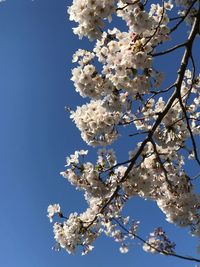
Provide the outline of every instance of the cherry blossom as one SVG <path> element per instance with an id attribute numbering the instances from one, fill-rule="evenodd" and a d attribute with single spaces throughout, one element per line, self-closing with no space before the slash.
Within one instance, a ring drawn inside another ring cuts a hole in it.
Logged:
<path id="1" fill-rule="evenodd" d="M 171 241 L 160 226 L 146 239 L 139 235 L 139 222 L 122 215 L 123 209 L 129 199 L 139 197 L 155 202 L 160 210 L 164 213 L 168 222 L 180 227 L 187 227 L 192 236 L 200 237 L 200 196 L 197 192 L 190 172 L 185 165 L 187 159 L 191 160 L 200 167 L 196 138 L 200 135 L 199 117 L 200 113 L 200 78 L 193 54 L 193 45 L 199 32 L 200 24 L 200 12 L 199 1 L 189 0 L 161 1 L 152 4 L 147 1 L 132 0 L 128 1 L 120 0 L 99 1 L 95 0 L 74 0 L 68 10 L 69 18 L 79 25 L 72 30 L 81 38 L 86 37 L 93 41 L 94 47 L 91 51 L 79 49 L 74 53 L 72 62 L 77 65 L 72 69 L 72 79 L 76 91 L 84 98 L 89 98 L 89 102 L 77 107 L 75 111 L 70 110 L 70 117 L 80 131 L 82 139 L 86 142 L 88 146 L 98 147 L 96 163 L 87 161 L 88 151 L 82 150 L 78 151 L 66 158 L 65 170 L 60 174 L 79 190 L 83 191 L 88 208 L 82 213 L 72 213 L 65 217 L 58 204 L 48 206 L 48 216 L 51 222 L 56 212 L 62 221 L 55 222 L 53 227 L 56 244 L 56 248 L 63 248 L 69 253 L 75 253 L 78 246 L 82 247 L 82 255 L 89 253 L 94 247 L 94 241 L 103 233 L 119 243 L 119 252 L 127 253 L 131 244 L 137 240 L 142 241 L 144 251 L 166 255 L 199 262 L 199 259 L 180 255 L 175 252 L 175 243 Z M 157 56 L 166 56 L 180 48 L 184 48 L 183 54 L 177 74 L 177 78 L 168 87 L 164 86 L 165 82 L 170 79 L 169 75 L 156 67 Z M 130 125 L 131 131 L 130 137 L 139 136 L 139 141 L 135 141 L 124 162 L 118 162 L 116 151 L 106 147 L 121 138 L 120 129 Z M 170 40 L 177 41 L 171 33 L 180 30 L 180 25 L 185 22 L 188 24 L 189 33 L 186 42 L 170 47 Z M 126 30 L 114 27 L 106 28 L 106 20 L 111 22 L 115 16 L 125 21 L 127 26 Z M 165 50 L 161 50 L 164 43 Z"/>

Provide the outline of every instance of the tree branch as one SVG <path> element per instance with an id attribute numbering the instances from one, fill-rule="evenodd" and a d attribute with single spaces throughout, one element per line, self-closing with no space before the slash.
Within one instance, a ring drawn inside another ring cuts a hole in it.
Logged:
<path id="1" fill-rule="evenodd" d="M 176 30 L 185 19 L 194 5 L 197 1 L 198 0 L 194 0 L 191 4 L 190 6 L 183 17 L 181 19 L 170 31 L 170 33 L 171 33 Z"/>
<path id="2" fill-rule="evenodd" d="M 186 42 L 183 43 L 178 45 L 177 45 L 164 51 L 155 53 L 152 54 L 153 57 L 161 56 L 176 50 L 177 49 L 183 47 L 188 43 Z"/>
<path id="3" fill-rule="evenodd" d="M 187 115 L 187 113 L 183 104 L 182 99 L 180 94 L 179 97 L 179 102 L 181 107 L 186 120 L 188 131 L 189 131 L 192 142 L 194 153 L 195 159 L 199 165 L 200 167 L 200 161 L 198 156 L 196 144 L 194 136 L 192 130 L 190 126 L 189 119 Z"/>
<path id="4" fill-rule="evenodd" d="M 139 240 L 143 243 L 146 244 L 153 249 L 159 253 L 159 254 L 167 256 L 170 256 L 182 259 L 196 262 L 200 262 L 200 259 L 188 256 L 184 256 L 179 254 L 174 253 L 165 251 L 166 250 L 161 250 L 155 247 L 149 243 L 143 238 L 136 234 L 131 231 L 130 231 L 125 227 L 124 226 L 124 225 L 120 223 L 117 219 L 113 218 L 114 221 L 128 234 Z"/>

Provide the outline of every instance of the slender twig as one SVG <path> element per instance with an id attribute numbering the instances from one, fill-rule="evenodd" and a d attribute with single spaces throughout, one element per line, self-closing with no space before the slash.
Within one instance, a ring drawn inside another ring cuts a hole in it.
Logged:
<path id="1" fill-rule="evenodd" d="M 196 76 L 196 68 L 194 58 L 192 54 L 192 52 L 190 57 L 192 62 L 193 70 L 193 74 L 192 83 L 193 83 Z"/>
<path id="2" fill-rule="evenodd" d="M 132 137 L 142 134 L 147 134 L 149 132 L 145 131 L 143 132 L 138 132 L 133 134 L 129 134 L 130 137 Z"/>
<path id="3" fill-rule="evenodd" d="M 156 95 L 167 92 L 175 86 L 175 84 L 173 84 L 171 85 L 165 89 L 164 90 L 156 91 L 152 91 L 150 92 L 154 94 L 153 95 L 149 97 L 144 105 L 146 107 L 151 99 L 155 97 Z"/>
<path id="4" fill-rule="evenodd" d="M 187 115 L 187 113 L 183 104 L 182 99 L 180 94 L 179 97 L 179 102 L 181 107 L 186 120 L 188 130 L 190 134 L 191 139 L 193 147 L 195 159 L 200 166 L 200 160 L 198 156 L 196 144 L 194 136 L 192 130 L 190 126 L 189 119 Z"/>
<path id="5" fill-rule="evenodd" d="M 148 2 L 148 0 L 145 0 L 143 4 L 144 8 Z"/>
<path id="6" fill-rule="evenodd" d="M 165 12 L 164 1 L 162 0 L 162 13 L 159 21 L 158 24 L 155 29 L 153 33 L 150 37 L 146 37 L 147 39 L 147 40 L 143 45 L 144 48 L 152 39 L 156 34 L 158 31 L 160 27 L 163 20 L 163 19 Z"/>
<path id="7" fill-rule="evenodd" d="M 126 8 L 131 5 L 135 5 L 137 3 L 141 1 L 139 0 L 137 0 L 132 3 L 128 3 L 127 1 L 126 5 L 125 5 L 122 7 L 116 8 L 116 11 L 124 10 Z"/>
<path id="8" fill-rule="evenodd" d="M 150 91 L 150 93 L 152 93 L 156 95 L 159 94 L 167 92 L 175 86 L 175 84 L 173 84 L 171 85 L 165 89 L 157 91 Z"/>
<path id="9" fill-rule="evenodd" d="M 171 33 L 176 30 L 185 19 L 194 5 L 197 1 L 198 0 L 194 0 L 191 4 L 190 6 L 184 15 L 181 19 L 170 31 L 170 33 Z"/>
<path id="10" fill-rule="evenodd" d="M 161 52 L 153 53 L 152 56 L 155 57 L 164 55 L 168 53 L 170 53 L 174 51 L 179 48 L 184 47 L 187 43 L 188 42 L 183 42 L 185 43 L 182 43 L 166 50 Z"/>
<path id="11" fill-rule="evenodd" d="M 147 245 L 151 248 L 155 250 L 157 252 L 162 255 L 175 257 L 181 259 L 197 262 L 200 262 L 200 259 L 188 256 L 184 256 L 176 253 L 165 251 L 167 250 L 162 250 L 157 248 L 151 244 L 143 238 L 135 233 L 131 231 L 128 230 L 124 225 L 120 223 L 117 219 L 113 218 L 114 221 L 128 234 L 139 240 L 143 243 Z"/>
<path id="12" fill-rule="evenodd" d="M 194 180 L 200 177 L 200 173 L 198 173 L 198 174 L 191 178 L 190 179 L 190 180 Z"/>
<path id="13" fill-rule="evenodd" d="M 170 21 L 179 20 L 177 19 L 181 19 L 185 16 L 176 16 L 178 17 L 169 18 Z"/>

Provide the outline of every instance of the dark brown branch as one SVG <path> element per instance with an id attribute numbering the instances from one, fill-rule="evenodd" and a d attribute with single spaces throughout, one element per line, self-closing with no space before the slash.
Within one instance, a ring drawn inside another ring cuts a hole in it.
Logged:
<path id="1" fill-rule="evenodd" d="M 167 92 L 175 86 L 175 84 L 170 85 L 168 88 L 167 88 L 163 90 L 157 91 L 152 91 L 150 92 L 154 94 L 148 98 L 144 106 L 146 107 L 151 99 L 157 95 L 163 93 Z"/>
<path id="2" fill-rule="evenodd" d="M 139 240 L 143 243 L 146 244 L 153 249 L 159 253 L 159 254 L 167 256 L 170 256 L 186 260 L 190 261 L 199 262 L 200 262 L 200 259 L 188 256 L 184 256 L 176 253 L 170 252 L 163 250 L 159 249 L 155 247 L 149 243 L 143 238 L 136 234 L 131 231 L 130 231 L 122 224 L 116 219 L 114 218 L 113 220 L 128 234 Z"/>
<path id="3" fill-rule="evenodd" d="M 131 5 L 134 5 L 138 3 L 139 2 L 141 1 L 139 0 L 137 0 L 132 3 L 128 3 L 127 1 L 126 5 L 120 8 L 116 8 L 116 11 L 124 10 L 126 8 Z"/>
<path id="4" fill-rule="evenodd" d="M 172 21 L 180 19 L 181 19 L 185 16 L 178 16 L 176 17 L 171 18 L 168 20 Z"/>
<path id="5" fill-rule="evenodd" d="M 162 8 L 162 13 L 159 21 L 158 24 L 155 29 L 153 34 L 150 36 L 145 38 L 147 38 L 147 40 L 144 44 L 143 47 L 145 47 L 151 40 L 156 34 L 158 31 L 160 27 L 163 20 L 164 14 L 165 12 L 164 1 L 162 0 L 162 6 L 163 10 Z"/>
<path id="6" fill-rule="evenodd" d="M 196 143 L 195 140 L 192 130 L 190 126 L 189 117 L 188 119 L 187 113 L 182 101 L 181 95 L 179 95 L 179 102 L 182 109 L 182 111 L 185 117 L 187 125 L 188 131 L 189 131 L 192 142 L 194 153 L 195 159 L 200 166 L 200 161 L 198 156 Z"/>
<path id="7" fill-rule="evenodd" d="M 188 15 L 190 11 L 194 5 L 197 1 L 198 0 L 194 0 L 191 4 L 190 6 L 183 17 L 181 19 L 170 31 L 170 33 L 171 33 L 176 30 L 185 19 Z"/>
<path id="8" fill-rule="evenodd" d="M 129 134 L 130 137 L 132 137 L 142 134 L 147 134 L 149 132 L 145 131 L 143 132 L 138 132 L 133 134 Z"/>
<path id="9" fill-rule="evenodd" d="M 185 46 L 187 43 L 188 42 L 183 42 L 185 43 L 180 44 L 166 50 L 161 52 L 153 53 L 152 56 L 155 57 L 164 55 L 168 53 L 170 53 L 176 50 L 177 49 L 178 49 Z"/>
<path id="10" fill-rule="evenodd" d="M 153 94 L 156 95 L 167 92 L 175 86 L 175 84 L 173 84 L 171 85 L 165 89 L 157 91 L 151 91 L 149 92 Z"/>
<path id="11" fill-rule="evenodd" d="M 192 54 L 192 52 L 190 57 L 192 62 L 193 72 L 192 83 L 193 85 L 196 75 L 196 68 L 194 58 Z"/>

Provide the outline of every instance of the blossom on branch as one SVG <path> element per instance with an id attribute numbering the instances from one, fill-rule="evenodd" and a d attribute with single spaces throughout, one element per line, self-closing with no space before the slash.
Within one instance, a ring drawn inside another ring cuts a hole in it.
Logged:
<path id="1" fill-rule="evenodd" d="M 196 138 L 200 133 L 199 117 L 200 113 L 200 78 L 193 54 L 193 44 L 199 32 L 200 24 L 200 3 L 196 0 L 188 0 L 153 3 L 146 1 L 132 0 L 128 1 L 122 0 L 99 1 L 95 0 L 73 0 L 72 4 L 68 9 L 70 19 L 78 23 L 77 27 L 72 30 L 81 37 L 86 36 L 91 40 L 96 39 L 92 51 L 78 49 L 73 56 L 73 62 L 78 65 L 72 69 L 72 79 L 76 91 L 84 98 L 90 98 L 90 102 L 78 107 L 75 111 L 71 111 L 70 117 L 80 131 L 82 139 L 91 147 L 103 146 L 97 153 L 97 162 L 87 162 L 85 157 L 89 151 L 77 151 L 66 159 L 66 169 L 60 174 L 79 190 L 83 191 L 88 207 L 83 213 L 71 213 L 68 217 L 64 216 L 57 204 L 48 206 L 48 217 L 52 220 L 56 212 L 63 221 L 54 223 L 54 236 L 58 247 L 64 248 L 68 253 L 74 253 L 79 245 L 83 248 L 82 253 L 84 255 L 91 251 L 95 240 L 103 233 L 112 238 L 120 244 L 120 253 L 128 253 L 130 244 L 136 240 L 142 241 L 144 251 L 200 262 L 199 259 L 180 255 L 175 252 L 175 243 L 171 242 L 163 230 L 159 226 L 150 236 L 147 240 L 138 235 L 138 222 L 122 215 L 123 208 L 130 198 L 139 197 L 156 202 L 158 207 L 165 215 L 167 221 L 181 227 L 188 227 L 192 235 L 200 236 L 200 197 L 197 193 L 190 173 L 185 166 L 186 160 L 191 159 L 200 167 Z M 165 79 L 171 79 L 168 75 L 155 67 L 156 58 L 171 53 L 180 48 L 185 48 L 177 74 L 177 78 L 166 89 L 163 85 Z M 123 162 L 118 162 L 116 150 L 106 148 L 120 137 L 120 128 L 128 125 L 131 132 L 130 137 L 139 136 L 139 142 L 133 142 L 133 147 L 129 153 L 129 158 Z M 186 21 L 190 27 L 190 31 L 186 41 L 160 52 L 156 52 L 159 47 L 170 45 L 170 40 L 175 37 L 170 33 L 181 29 L 179 26 Z M 117 16 L 126 22 L 127 30 L 115 28 L 104 30 L 106 20 L 111 21 L 113 16 Z M 171 14 L 177 13 L 177 5 L 181 7 L 177 17 L 171 18 Z"/>

